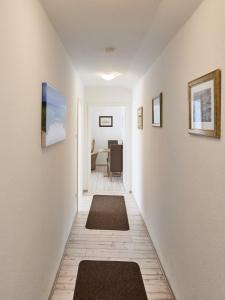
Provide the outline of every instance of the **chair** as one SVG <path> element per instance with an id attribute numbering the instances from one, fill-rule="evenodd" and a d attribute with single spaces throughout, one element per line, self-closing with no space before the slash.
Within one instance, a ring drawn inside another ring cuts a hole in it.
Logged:
<path id="1" fill-rule="evenodd" d="M 111 145 L 118 144 L 118 140 L 108 140 L 108 149 L 110 149 Z M 109 156 L 108 158 L 107 156 L 107 166 L 108 164 Z M 108 173 L 108 172 L 107 171 L 107 173 Z"/>
<path id="2" fill-rule="evenodd" d="M 98 152 L 94 152 L 95 148 L 95 141 L 93 138 L 92 142 L 91 153 L 91 171 L 95 170 L 96 168 L 96 161 L 98 154 Z"/>
<path id="3" fill-rule="evenodd" d="M 110 146 L 113 144 L 118 144 L 118 140 L 108 140 L 108 149 L 110 149 Z"/>
<path id="4" fill-rule="evenodd" d="M 117 173 L 118 175 L 119 173 L 120 177 L 123 171 L 123 145 L 113 144 L 111 144 L 110 149 L 110 153 L 108 161 L 108 168 L 111 180 L 112 182 L 112 178 L 113 174 Z"/>
<path id="5" fill-rule="evenodd" d="M 93 139 L 92 142 L 91 153 L 93 153 L 95 148 L 95 139 Z"/>

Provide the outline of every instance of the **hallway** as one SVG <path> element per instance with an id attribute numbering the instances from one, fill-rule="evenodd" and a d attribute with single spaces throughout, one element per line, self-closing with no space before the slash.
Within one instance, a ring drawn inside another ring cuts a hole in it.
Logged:
<path id="1" fill-rule="evenodd" d="M 213 300 L 225 300 L 225 71 L 225 0 L 0 0 L 0 37 L 1 43 L 0 66 L 0 137 L 0 300 L 147 300 Z M 107 175 L 114 178 L 105 177 L 107 164 Z"/>
<path id="2" fill-rule="evenodd" d="M 98 260 L 131 261 L 137 262 L 140 266 L 148 299 L 149 300 L 165 300 L 174 299 L 162 270 L 152 243 L 136 204 L 131 194 L 125 194 L 126 204 L 130 227 L 130 231 L 117 231 L 91 230 L 85 229 L 85 225 L 92 200 L 92 195 L 84 195 L 80 202 L 80 210 L 74 222 L 72 230 L 65 250 L 57 280 L 54 289 L 52 300 L 72 300 L 73 296 L 79 262 L 83 260 Z M 113 194 L 118 194 L 116 190 Z"/>

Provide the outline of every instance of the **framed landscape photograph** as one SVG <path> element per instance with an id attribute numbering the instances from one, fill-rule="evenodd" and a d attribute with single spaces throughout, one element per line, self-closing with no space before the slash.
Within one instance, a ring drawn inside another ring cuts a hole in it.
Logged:
<path id="1" fill-rule="evenodd" d="M 159 95 L 152 100 L 152 126 L 157 127 L 162 127 L 162 109 L 163 95 L 161 92 Z"/>
<path id="2" fill-rule="evenodd" d="M 202 135 L 210 137 L 220 138 L 221 130 L 221 70 L 216 70 L 208 74 L 192 81 L 188 83 L 189 105 L 189 133 L 192 134 Z"/>
<path id="3" fill-rule="evenodd" d="M 137 128 L 139 129 L 143 129 L 143 107 L 139 107 L 137 110 Z"/>
<path id="4" fill-rule="evenodd" d="M 99 116 L 99 127 L 113 127 L 113 116 Z"/>
<path id="5" fill-rule="evenodd" d="M 47 147 L 54 144 L 65 140 L 66 136 L 66 103 L 65 99 L 61 93 L 47 83 L 42 83 L 42 120 L 41 137 L 42 147 Z"/>

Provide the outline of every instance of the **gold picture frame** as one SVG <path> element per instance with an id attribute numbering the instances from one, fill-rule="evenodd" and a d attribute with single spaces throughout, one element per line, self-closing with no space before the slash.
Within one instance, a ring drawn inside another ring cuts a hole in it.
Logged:
<path id="1" fill-rule="evenodd" d="M 221 71 L 218 69 L 192 81 L 188 83 L 189 112 L 189 134 L 195 134 L 210 137 L 220 138 L 221 134 Z"/>
<path id="2" fill-rule="evenodd" d="M 143 107 L 139 107 L 137 110 L 137 128 L 139 129 L 143 129 Z"/>

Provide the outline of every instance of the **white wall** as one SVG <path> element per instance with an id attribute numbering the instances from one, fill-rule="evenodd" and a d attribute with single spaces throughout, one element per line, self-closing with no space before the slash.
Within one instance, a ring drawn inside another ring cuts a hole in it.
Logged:
<path id="1" fill-rule="evenodd" d="M 0 30 L 1 47 L 0 64 L 0 97 L 1 101 L 0 118 L 0 133 L 1 139 L 0 154 L 0 237 L 1 241 L 0 252 L 0 299 L 9 300 L 15 299 L 20 300 L 44 300 L 48 298 L 71 226 L 76 210 L 76 127 L 75 103 L 78 92 L 77 88 L 78 80 L 71 63 L 59 39 L 49 21 L 39 2 L 35 0 L 2 0 L 0 12 L 1 25 Z M 42 150 L 40 141 L 41 119 L 41 85 L 42 81 L 47 81 L 63 93 L 67 99 L 68 111 L 68 118 L 67 139 L 63 142 Z"/>
<path id="2" fill-rule="evenodd" d="M 225 148 L 224 91 L 225 83 L 222 75 L 222 138 L 219 140 L 190 135 L 188 133 L 188 106 L 187 83 L 200 76 L 219 68 L 225 73 L 225 0 L 205 0 L 199 8 L 171 42 L 146 75 L 139 83 L 134 93 L 133 120 L 133 191 L 169 279 L 177 298 L 181 300 L 220 300 L 225 299 L 225 240 L 224 236 L 225 220 Z M 163 91 L 163 128 L 152 128 L 151 123 L 151 99 L 159 93 Z M 144 105 L 144 131 L 137 130 L 136 121 L 136 112 L 139 105 Z"/>
<path id="3" fill-rule="evenodd" d="M 95 139 L 95 151 L 98 151 L 100 149 L 107 148 L 108 146 L 108 140 L 120 140 L 122 141 L 124 137 L 125 125 L 125 119 L 124 108 L 122 107 L 110 106 L 106 107 L 102 106 L 93 106 L 95 107 L 91 107 L 91 129 L 92 139 Z M 113 118 L 113 127 L 99 127 L 99 116 L 112 116 Z M 105 153 L 99 153 L 97 159 L 97 164 L 106 164 L 106 158 L 107 154 Z"/>
<path id="4" fill-rule="evenodd" d="M 98 105 L 102 106 L 103 105 L 108 106 L 106 105 L 113 106 L 111 105 L 120 106 L 130 106 L 132 102 L 132 94 L 130 89 L 121 87 L 107 87 L 101 86 L 103 87 L 85 87 L 85 101 L 90 105 Z"/>

